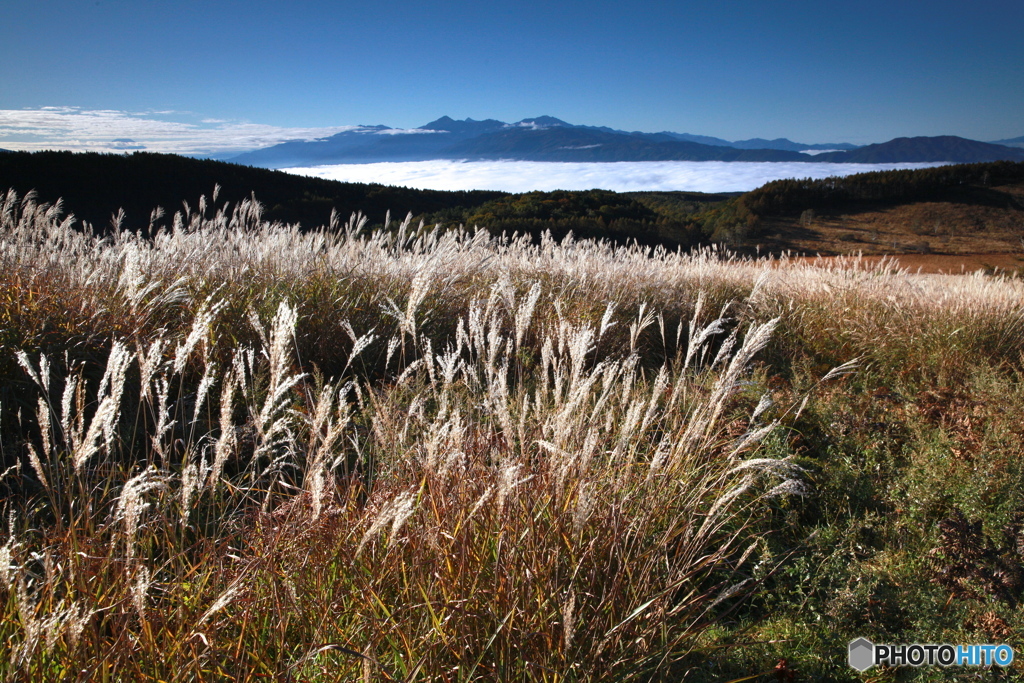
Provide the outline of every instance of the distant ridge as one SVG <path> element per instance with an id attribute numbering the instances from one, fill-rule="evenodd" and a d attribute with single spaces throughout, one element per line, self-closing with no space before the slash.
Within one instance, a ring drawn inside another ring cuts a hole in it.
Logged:
<path id="1" fill-rule="evenodd" d="M 499 130 L 508 125 L 504 123 L 493 119 L 488 119 L 481 121 L 476 121 L 470 118 L 460 121 L 454 120 L 446 115 L 425 125 L 419 129 L 454 133 L 461 136 L 479 135 Z"/>
<path id="2" fill-rule="evenodd" d="M 559 162 L 706 161 L 880 163 L 933 162 L 967 163 L 1005 160 L 1024 161 L 1024 149 L 950 136 L 902 138 L 861 148 L 849 143 L 804 144 L 781 138 L 771 140 L 756 138 L 732 142 L 718 138 L 665 131 L 657 133 L 629 132 L 601 126 L 575 125 L 548 115 L 507 123 L 497 120 L 454 119 L 444 116 L 415 129 L 394 129 L 383 125 L 357 126 L 320 140 L 288 142 L 232 157 L 229 161 L 258 167 L 281 168 L 332 164 L 439 160 L 513 160 Z"/>
<path id="3" fill-rule="evenodd" d="M 859 146 L 848 143 L 835 143 L 809 144 L 797 143 L 784 138 L 780 138 L 772 140 L 767 140 L 760 138 L 753 138 L 753 139 L 731 142 L 731 146 L 741 149 L 763 149 L 763 148 L 795 151 L 818 150 L 850 150 L 857 149 Z"/>
<path id="4" fill-rule="evenodd" d="M 479 121 L 469 118 L 460 121 L 444 116 L 415 129 L 400 130 L 382 126 L 359 126 L 324 139 L 306 142 L 288 142 L 229 158 L 231 162 L 273 168 L 342 163 L 365 163 L 385 161 L 416 161 L 436 159 L 567 161 L 657 161 L 676 160 L 703 161 L 804 161 L 809 157 L 789 149 L 760 149 L 710 145 L 691 141 L 672 133 L 654 133 L 628 132 L 605 127 L 581 126 L 571 124 L 551 116 L 528 118 L 511 124 L 491 119 Z"/>
<path id="5" fill-rule="evenodd" d="M 1015 147 L 1024 148 L 1024 136 L 1020 137 L 995 141 L 992 142 L 992 144 L 996 144 L 1003 145 L 1011 147 Z"/>
<path id="6" fill-rule="evenodd" d="M 609 162 L 618 161 L 660 161 L 677 160 L 700 161 L 800 161 L 807 158 L 802 154 L 777 150 L 745 150 L 674 140 L 651 139 L 647 136 L 635 134 L 611 133 L 599 130 L 576 127 L 557 126 L 534 128 L 516 125 L 451 145 L 445 152 L 452 157 L 470 159 L 509 159 L 539 161 Z"/>
<path id="7" fill-rule="evenodd" d="M 846 152 L 821 153 L 813 158 L 818 161 L 824 161 L 846 163 L 881 163 L 934 162 L 971 163 L 1001 161 L 1024 161 L 1024 149 L 1017 149 L 1006 146 L 970 140 L 955 136 L 897 138 L 885 143 L 870 145 Z"/>
<path id="8" fill-rule="evenodd" d="M 660 134 L 670 136 L 680 140 L 715 146 L 725 146 L 740 149 L 773 149 L 789 151 L 823 150 L 850 150 L 859 148 L 851 143 L 830 143 L 808 144 L 794 142 L 786 138 L 779 138 L 772 140 L 768 140 L 761 138 L 755 138 L 746 140 L 732 141 L 706 136 L 665 132 Z"/>

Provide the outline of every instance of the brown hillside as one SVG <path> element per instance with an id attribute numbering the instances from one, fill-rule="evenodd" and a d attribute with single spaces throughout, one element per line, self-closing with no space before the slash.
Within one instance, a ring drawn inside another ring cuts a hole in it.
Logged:
<path id="1" fill-rule="evenodd" d="M 786 250 L 801 254 L 837 255 L 862 253 L 868 255 L 927 254 L 955 256 L 960 255 L 1024 255 L 1024 208 L 1024 184 L 990 188 L 988 200 L 983 203 L 970 203 L 956 200 L 947 202 L 937 201 L 911 203 L 893 207 L 870 207 L 852 211 L 813 214 L 809 211 L 799 218 L 767 218 L 762 223 L 761 237 L 757 241 L 762 251 L 776 252 Z"/>

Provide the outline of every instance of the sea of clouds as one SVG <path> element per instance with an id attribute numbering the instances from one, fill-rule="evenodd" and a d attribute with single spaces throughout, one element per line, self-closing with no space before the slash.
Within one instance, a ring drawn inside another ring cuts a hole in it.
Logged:
<path id="1" fill-rule="evenodd" d="M 447 160 L 337 165 L 284 169 L 292 173 L 352 182 L 377 183 L 421 189 L 456 190 L 486 189 L 513 192 L 565 190 L 607 189 L 617 191 L 658 190 L 683 190 L 707 192 L 749 191 L 771 180 L 786 178 L 820 178 L 887 169 L 914 168 L 942 165 L 935 163 L 879 164 L 835 164 L 816 162 L 809 156 L 809 162 L 643 162 L 573 163 L 509 161 L 459 161 Z M 15 110 L 0 110 L 0 148 L 29 151 L 60 149 L 75 151 L 122 152 L 141 150 L 200 156 L 221 156 L 276 144 L 289 140 L 311 140 L 362 127 L 286 128 L 248 122 L 203 118 L 193 113 L 165 111 L 132 112 L 60 106 Z M 388 135 L 422 131 L 387 130 Z"/>
<path id="2" fill-rule="evenodd" d="M 439 160 L 433 161 L 330 165 L 281 169 L 290 173 L 349 182 L 373 183 L 422 189 L 449 190 L 497 190 L 516 193 L 534 191 L 606 189 L 616 191 L 669 191 L 736 192 L 751 190 L 773 180 L 789 178 L 823 178 L 882 170 L 922 168 L 943 165 L 939 163 L 845 164 L 817 162 L 696 162 L 686 161 L 575 163 L 516 161 L 460 161 Z"/>
<path id="3" fill-rule="evenodd" d="M 243 121 L 203 118 L 189 112 L 160 111 L 132 112 L 113 110 L 87 110 L 76 107 L 56 106 L 18 110 L 0 110 L 0 148 L 21 151 L 66 150 L 77 152 L 115 152 L 144 151 L 202 156 L 243 152 L 292 140 L 313 140 L 360 127 L 344 126 L 317 128 L 286 128 Z"/>

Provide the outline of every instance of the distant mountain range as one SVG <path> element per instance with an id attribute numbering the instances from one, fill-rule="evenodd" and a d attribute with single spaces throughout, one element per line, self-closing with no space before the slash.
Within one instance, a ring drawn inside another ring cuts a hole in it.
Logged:
<path id="1" fill-rule="evenodd" d="M 757 138 L 732 142 L 713 137 L 670 132 L 650 133 L 622 131 L 606 127 L 574 125 L 547 115 L 510 124 L 492 119 L 477 121 L 469 118 L 459 121 L 446 116 L 414 129 L 396 129 L 381 125 L 359 126 L 315 141 L 291 141 L 231 157 L 228 161 L 260 167 L 277 168 L 333 164 L 446 159 L 471 160 L 519 160 L 561 162 L 670 161 L 722 161 L 863 163 L 1024 161 L 1024 138 L 1000 141 L 1005 144 L 979 142 L 953 136 L 900 138 L 881 144 L 860 147 L 847 143 L 802 144 L 784 138 L 769 140 Z"/>
<path id="2" fill-rule="evenodd" d="M 878 163 L 947 161 L 961 163 L 973 163 L 1009 160 L 1014 161 L 1024 161 L 1024 150 L 1003 145 L 975 141 L 954 136 L 898 138 L 885 143 L 869 145 L 851 151 L 843 152 L 822 153 L 813 157 L 817 161 L 852 163 Z"/>
<path id="3" fill-rule="evenodd" d="M 1011 147 L 1024 148 L 1024 136 L 1020 137 L 1009 139 L 994 141 L 994 144 L 998 144 L 1007 146 Z"/>

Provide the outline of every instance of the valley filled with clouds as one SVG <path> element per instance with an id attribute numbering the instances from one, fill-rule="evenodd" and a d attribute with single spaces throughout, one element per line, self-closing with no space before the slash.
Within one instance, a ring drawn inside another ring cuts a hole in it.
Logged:
<path id="1" fill-rule="evenodd" d="M 606 189 L 618 192 L 645 191 L 741 192 L 751 190 L 773 180 L 788 178 L 822 178 L 883 170 L 923 168 L 942 165 L 937 163 L 848 164 L 804 162 L 773 162 L 669 161 L 585 163 L 580 162 L 472 161 L 435 160 L 415 162 L 392 162 L 361 164 L 343 164 L 281 169 L 291 173 L 347 182 L 376 183 L 422 189 L 445 190 L 497 190 L 515 193 L 533 191 Z"/>
<path id="2" fill-rule="evenodd" d="M 496 160 L 486 161 L 445 160 L 342 164 L 288 168 L 287 172 L 348 182 L 362 182 L 436 190 L 498 190 L 510 192 L 602 189 L 617 191 L 667 191 L 734 192 L 749 191 L 769 181 L 786 178 L 821 178 L 880 170 L 919 168 L 941 165 L 941 162 L 872 164 L 859 163 L 700 161 L 561 162 Z M 286 141 L 322 139 L 343 131 L 364 131 L 364 126 L 343 126 L 316 128 L 289 128 L 248 122 L 203 118 L 191 112 L 91 110 L 69 107 L 46 107 L 34 109 L 0 110 L 0 148 L 19 150 L 63 149 L 72 151 L 115 152 L 145 151 L 228 158 L 234 152 L 276 145 Z M 388 129 L 390 135 L 432 131 Z"/>

